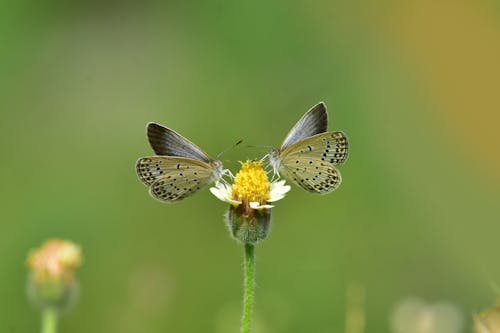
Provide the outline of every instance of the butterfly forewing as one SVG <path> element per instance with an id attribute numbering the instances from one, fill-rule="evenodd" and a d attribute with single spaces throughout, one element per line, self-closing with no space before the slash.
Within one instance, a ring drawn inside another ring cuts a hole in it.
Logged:
<path id="1" fill-rule="evenodd" d="M 286 137 L 280 149 L 281 150 L 285 149 L 291 145 L 299 141 L 317 134 L 327 132 L 328 117 L 325 104 L 321 102 L 314 106 L 307 112 L 301 118 L 290 131 Z"/>
<path id="2" fill-rule="evenodd" d="M 154 152 L 158 155 L 181 157 L 191 158 L 197 160 L 203 161 L 208 163 L 212 159 L 206 154 L 196 145 L 176 132 L 164 126 L 154 123 L 149 123 L 147 126 L 147 134 L 149 142 Z"/>
<path id="3" fill-rule="evenodd" d="M 155 198 L 161 201 L 168 202 L 175 202 L 195 193 L 214 179 L 214 168 L 211 164 L 196 160 L 187 158 L 180 158 L 164 156 L 153 156 L 139 159 L 136 164 L 137 175 L 144 184 L 150 187 L 150 194 Z"/>

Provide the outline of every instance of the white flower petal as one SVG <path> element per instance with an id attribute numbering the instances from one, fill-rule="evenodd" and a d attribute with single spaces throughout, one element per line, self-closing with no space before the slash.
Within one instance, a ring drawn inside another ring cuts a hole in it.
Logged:
<path id="1" fill-rule="evenodd" d="M 270 193 L 277 195 L 283 195 L 290 191 L 291 187 L 288 185 L 284 185 L 284 186 L 274 189 L 275 190 Z"/>
<path id="2" fill-rule="evenodd" d="M 232 197 L 232 188 L 230 185 L 219 182 L 215 183 L 215 187 L 211 187 L 210 190 L 212 194 L 222 201 L 227 202 L 233 205 L 237 205 L 241 204 L 241 201 L 235 200 Z"/>
<path id="3" fill-rule="evenodd" d="M 285 180 L 282 180 L 272 183 L 276 186 L 283 186 L 285 184 Z"/>
<path id="4" fill-rule="evenodd" d="M 274 195 L 276 196 L 271 196 L 269 200 L 266 201 L 268 202 L 275 202 L 280 200 L 284 198 L 286 196 L 284 195 Z"/>
<path id="5" fill-rule="evenodd" d="M 219 200 L 226 201 L 226 197 L 225 195 L 219 188 L 215 187 L 211 187 L 210 189 L 211 193 L 219 199 Z"/>
<path id="6" fill-rule="evenodd" d="M 259 204 L 258 202 L 250 202 L 249 205 L 252 209 L 258 209 L 256 208 L 260 205 Z"/>
<path id="7" fill-rule="evenodd" d="M 285 185 L 285 180 L 282 180 L 277 182 L 271 183 L 270 190 L 272 192 L 281 192 L 285 193 L 289 191 L 290 187 L 291 186 Z"/>
<path id="8" fill-rule="evenodd" d="M 241 204 L 243 202 L 236 200 L 232 199 L 229 199 L 225 201 L 235 206 L 237 206 Z"/>
<path id="9" fill-rule="evenodd" d="M 285 185 L 285 180 L 281 180 L 276 182 L 271 183 L 269 198 L 268 202 L 274 202 L 284 198 L 285 194 L 290 191 L 291 187 L 289 185 Z"/>
<path id="10" fill-rule="evenodd" d="M 261 205 L 256 209 L 270 209 L 274 207 L 274 205 L 269 205 L 265 204 L 267 205 Z"/>
<path id="11" fill-rule="evenodd" d="M 275 206 L 271 205 L 260 205 L 259 202 L 250 202 L 249 204 L 250 208 L 255 209 L 269 209 Z"/>

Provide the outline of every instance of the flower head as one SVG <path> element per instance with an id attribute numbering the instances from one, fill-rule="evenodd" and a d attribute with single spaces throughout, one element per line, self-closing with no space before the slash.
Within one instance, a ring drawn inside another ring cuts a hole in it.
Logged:
<path id="1" fill-rule="evenodd" d="M 241 170 L 236 174 L 233 185 L 225 184 L 220 182 L 210 189 L 212 193 L 218 198 L 235 206 L 246 205 L 253 209 L 261 209 L 272 208 L 273 206 L 266 203 L 278 201 L 283 198 L 290 189 L 290 185 L 285 185 L 285 181 L 270 182 L 265 172 L 262 168 L 262 161 L 247 161 L 242 164 Z"/>
<path id="2" fill-rule="evenodd" d="M 234 197 L 241 201 L 254 202 L 262 202 L 269 199 L 270 185 L 267 175 L 262 168 L 262 162 L 246 161 L 248 162 L 242 163 L 241 169 L 236 175 L 232 189 L 233 198 Z"/>
<path id="3" fill-rule="evenodd" d="M 274 206 L 267 203 L 278 201 L 283 198 L 290 189 L 290 185 L 285 185 L 285 181 L 270 182 L 265 171 L 262 169 L 262 161 L 247 161 L 242 164 L 241 170 L 236 174 L 233 185 L 220 182 L 210 189 L 213 194 L 221 200 L 231 204 L 227 217 L 229 229 L 234 237 L 246 243 L 254 243 L 263 239 L 267 236 L 270 226 L 271 208 Z"/>
<path id="4" fill-rule="evenodd" d="M 47 241 L 39 248 L 30 253 L 27 260 L 27 265 L 31 272 L 29 280 L 28 290 L 30 298 L 36 303 L 42 306 L 51 305 L 65 306 L 69 301 L 75 292 L 76 286 L 75 271 L 77 267 L 81 265 L 82 260 L 80 247 L 69 241 L 53 239 Z"/>
<path id="5" fill-rule="evenodd" d="M 474 317 L 474 325 L 475 333 L 496 333 L 500 332 L 500 307 L 495 307 L 484 311 Z"/>
<path id="6" fill-rule="evenodd" d="M 458 309 L 453 304 L 441 302 L 441 303 L 430 304 L 418 298 L 409 298 L 400 302 L 395 309 L 391 317 L 391 321 L 392 331 L 396 333 L 452 333 L 461 332 L 463 327 L 463 319 Z"/>
<path id="7" fill-rule="evenodd" d="M 80 265 L 82 260 L 80 248 L 72 242 L 54 239 L 46 242 L 38 249 L 31 252 L 28 258 L 27 263 L 35 278 L 39 282 L 50 281 L 59 281 L 63 280 L 69 282 L 74 280 L 74 270 Z"/>

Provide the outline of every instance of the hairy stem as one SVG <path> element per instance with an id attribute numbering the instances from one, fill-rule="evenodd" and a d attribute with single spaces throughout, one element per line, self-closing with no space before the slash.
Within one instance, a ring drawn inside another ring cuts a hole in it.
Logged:
<path id="1" fill-rule="evenodd" d="M 42 313 L 41 333 L 56 333 L 57 329 L 57 327 L 58 313 L 56 309 L 52 307 L 47 307 L 42 310 Z"/>
<path id="2" fill-rule="evenodd" d="M 251 319 L 254 300 L 255 274 L 255 249 L 253 244 L 246 243 L 245 246 L 244 270 L 244 285 L 243 308 L 243 312 L 241 326 L 241 333 L 249 333 L 250 331 Z"/>

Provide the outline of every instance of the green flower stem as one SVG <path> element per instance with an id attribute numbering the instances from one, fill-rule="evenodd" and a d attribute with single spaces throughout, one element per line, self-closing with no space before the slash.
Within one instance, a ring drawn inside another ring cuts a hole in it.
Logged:
<path id="1" fill-rule="evenodd" d="M 254 300 L 255 278 L 255 249 L 253 244 L 247 243 L 246 242 L 245 246 L 244 271 L 244 286 L 243 307 L 243 311 L 241 327 L 241 333 L 249 333 L 250 331 L 251 319 Z"/>
<path id="2" fill-rule="evenodd" d="M 45 307 L 42 311 L 41 333 L 56 333 L 57 329 L 58 311 L 53 307 Z"/>

